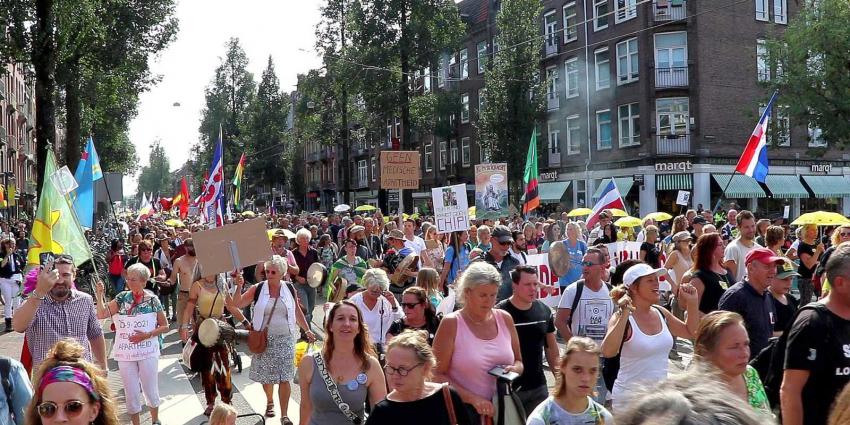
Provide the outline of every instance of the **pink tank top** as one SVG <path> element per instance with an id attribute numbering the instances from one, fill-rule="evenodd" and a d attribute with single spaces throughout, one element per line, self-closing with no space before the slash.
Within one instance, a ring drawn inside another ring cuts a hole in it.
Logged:
<path id="1" fill-rule="evenodd" d="M 496 390 L 496 378 L 488 373 L 493 367 L 512 365 L 515 361 L 511 343 L 510 333 L 500 312 L 494 311 L 498 332 L 495 338 L 488 340 L 479 339 L 470 330 L 461 314 L 457 313 L 457 329 L 449 376 L 453 382 L 461 383 L 464 388 L 485 399 L 491 400 Z"/>

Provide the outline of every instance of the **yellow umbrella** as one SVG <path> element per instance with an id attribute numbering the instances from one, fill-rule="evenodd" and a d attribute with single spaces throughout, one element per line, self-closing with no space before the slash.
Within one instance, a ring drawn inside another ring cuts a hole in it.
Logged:
<path id="1" fill-rule="evenodd" d="M 629 216 L 625 216 L 615 221 L 614 224 L 619 227 L 632 227 L 641 226 L 642 222 L 639 218 Z"/>
<path id="2" fill-rule="evenodd" d="M 185 225 L 181 220 L 177 219 L 170 219 L 164 222 L 167 226 L 176 227 L 185 227 Z"/>
<path id="3" fill-rule="evenodd" d="M 377 208 L 373 206 L 368 204 L 364 204 L 366 205 L 361 205 L 355 208 L 354 211 L 357 212 L 364 212 L 373 211 Z"/>
<path id="4" fill-rule="evenodd" d="M 286 229 L 273 228 L 268 230 L 267 229 L 267 234 L 270 241 L 273 237 L 277 232 L 281 231 L 285 234 L 288 239 L 294 239 L 296 235 L 292 232 L 290 230 Z"/>
<path id="5" fill-rule="evenodd" d="M 838 225 L 850 223 L 850 220 L 838 213 L 822 211 L 818 211 L 814 212 L 808 213 L 802 215 L 790 224 L 800 226 L 798 225 L 814 224 L 820 226 L 825 226 Z"/>
<path id="6" fill-rule="evenodd" d="M 576 208 L 568 212 L 567 216 L 570 217 L 586 216 L 592 213 L 592 210 L 588 208 Z"/>
<path id="7" fill-rule="evenodd" d="M 613 209 L 609 209 L 614 217 L 627 217 L 628 215 L 624 210 L 615 208 L 611 208 Z"/>
<path id="8" fill-rule="evenodd" d="M 668 220 L 672 218 L 672 215 L 669 214 L 664 212 L 654 212 L 645 216 L 643 220 L 652 219 L 655 221 L 664 221 Z"/>
<path id="9" fill-rule="evenodd" d="M 242 217 L 248 218 L 252 218 L 256 217 L 256 214 L 252 211 L 245 211 L 241 213 Z"/>

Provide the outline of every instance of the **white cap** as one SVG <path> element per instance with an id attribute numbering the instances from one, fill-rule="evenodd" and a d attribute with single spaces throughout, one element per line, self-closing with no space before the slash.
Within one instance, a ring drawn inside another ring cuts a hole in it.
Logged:
<path id="1" fill-rule="evenodd" d="M 624 285 L 626 288 L 630 288 L 632 284 L 642 277 L 651 275 L 655 275 L 657 277 L 664 275 L 666 273 L 666 269 L 660 268 L 655 269 L 645 263 L 640 263 L 631 267 L 624 273 L 623 280 Z"/>

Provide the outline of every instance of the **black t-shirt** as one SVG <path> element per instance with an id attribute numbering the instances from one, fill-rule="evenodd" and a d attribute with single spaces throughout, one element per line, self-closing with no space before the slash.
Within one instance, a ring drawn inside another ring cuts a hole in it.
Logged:
<path id="1" fill-rule="evenodd" d="M 411 425 L 451 425 L 442 389 L 422 399 L 410 402 L 398 402 L 385 399 L 377 403 L 364 425 L 396 425 L 400 424 Z M 450 389 L 454 409 L 458 425 L 473 425 L 460 397 L 454 390 Z"/>
<path id="2" fill-rule="evenodd" d="M 805 241 L 800 240 L 798 247 L 797 254 L 800 258 L 804 254 L 814 256 L 814 246 L 804 242 Z M 807 268 L 803 262 L 801 258 L 800 264 L 798 270 L 801 278 L 807 279 L 811 279 L 813 274 L 814 268 Z"/>
<path id="3" fill-rule="evenodd" d="M 832 313 L 822 303 L 811 303 L 817 310 L 802 311 L 789 331 L 786 350 L 785 369 L 805 370 L 811 372 L 802 392 L 802 402 L 804 413 L 803 425 L 820 425 L 825 424 L 832 405 L 837 396 L 850 381 L 850 320 L 846 320 Z"/>
<path id="4" fill-rule="evenodd" d="M 523 374 L 514 381 L 514 388 L 525 390 L 535 389 L 546 384 L 542 363 L 546 334 L 555 332 L 552 310 L 540 301 L 535 300 L 529 310 L 521 310 L 512 304 L 508 298 L 496 304 L 496 308 L 507 311 L 513 319 L 518 334 L 524 369 Z"/>
<path id="5" fill-rule="evenodd" d="M 719 300 L 729 285 L 727 274 L 721 275 L 711 270 L 701 270 L 696 271 L 693 276 L 700 279 L 704 287 L 703 293 L 700 299 L 699 308 L 700 312 L 707 314 L 718 309 Z"/>
<path id="6" fill-rule="evenodd" d="M 146 266 L 150 272 L 150 277 L 146 285 L 146 289 L 151 291 L 158 292 L 157 284 L 154 279 L 162 268 L 159 260 L 155 258 L 151 258 L 151 262 L 145 262 L 141 261 L 137 255 L 136 257 L 132 257 L 125 262 L 124 267 L 125 270 L 131 266 L 138 263 L 142 264 Z"/>
<path id="7" fill-rule="evenodd" d="M 641 245 L 640 250 L 646 252 L 644 259 L 644 262 L 655 268 L 660 267 L 660 261 L 659 254 L 658 250 L 655 245 L 644 241 Z"/>
<path id="8" fill-rule="evenodd" d="M 774 325 L 774 331 L 785 331 L 793 318 L 794 315 L 798 308 L 799 301 L 789 293 L 785 295 L 788 304 L 783 304 L 773 297 L 773 302 L 776 315 L 776 319 Z"/>
<path id="9" fill-rule="evenodd" d="M 417 329 L 426 330 L 428 333 L 428 342 L 430 346 L 433 342 L 434 337 L 439 326 L 440 320 L 435 317 L 433 320 L 429 321 L 426 319 L 425 327 L 413 327 L 406 324 L 403 319 L 398 319 L 393 322 L 388 329 L 388 333 L 394 336 L 401 334 L 405 329 Z"/>

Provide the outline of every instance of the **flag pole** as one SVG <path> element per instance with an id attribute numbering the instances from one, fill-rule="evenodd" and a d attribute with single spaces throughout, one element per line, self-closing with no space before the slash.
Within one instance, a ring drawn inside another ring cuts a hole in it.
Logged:
<path id="1" fill-rule="evenodd" d="M 725 198 L 725 194 L 733 179 L 738 172 L 736 168 L 733 172 L 722 191 L 719 198 L 711 212 L 712 217 L 716 214 L 719 209 L 722 202 Z"/>

